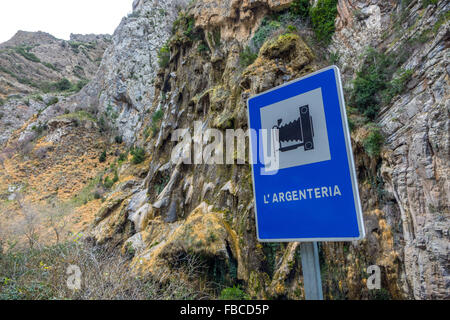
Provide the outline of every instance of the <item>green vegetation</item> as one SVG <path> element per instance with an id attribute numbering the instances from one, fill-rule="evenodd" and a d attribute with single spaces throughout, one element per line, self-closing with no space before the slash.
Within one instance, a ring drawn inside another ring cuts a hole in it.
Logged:
<path id="1" fill-rule="evenodd" d="M 365 139 L 364 138 L 363 145 L 365 150 L 368 155 L 373 158 L 379 157 L 384 139 L 379 128 L 375 126 L 369 126 L 369 133 Z"/>
<path id="2" fill-rule="evenodd" d="M 450 11 L 446 11 L 446 12 L 441 13 L 438 19 L 438 20 L 433 27 L 433 32 L 436 34 L 440 28 L 443 24 L 450 20 Z"/>
<path id="3" fill-rule="evenodd" d="M 205 53 L 210 52 L 209 46 L 203 41 L 198 45 L 197 51 L 201 54 L 201 53 Z"/>
<path id="4" fill-rule="evenodd" d="M 250 300 L 250 299 L 249 295 L 244 292 L 239 286 L 234 286 L 232 287 L 223 289 L 221 292 L 219 299 L 222 300 Z"/>
<path id="5" fill-rule="evenodd" d="M 87 49 L 85 48 L 93 49 L 96 47 L 96 43 L 94 42 L 90 42 L 86 43 L 84 42 L 68 41 L 68 43 L 74 53 L 78 54 L 80 52 L 80 48 L 83 50 Z"/>
<path id="6" fill-rule="evenodd" d="M 412 74 L 410 70 L 406 71 L 400 70 L 398 78 L 392 79 L 399 65 L 402 64 L 405 58 L 404 55 L 394 53 L 387 55 L 369 47 L 366 53 L 364 62 L 360 70 L 356 73 L 356 77 L 353 83 L 353 89 L 350 95 L 350 105 L 358 110 L 360 114 L 366 117 L 368 121 L 374 120 L 378 114 L 379 109 L 381 108 L 382 102 L 386 103 L 390 102 L 394 95 L 401 93 L 404 89 Z"/>
<path id="7" fill-rule="evenodd" d="M 132 163 L 134 164 L 138 164 L 142 163 L 145 159 L 145 150 L 142 148 L 138 147 L 136 148 L 132 148 L 130 151 L 131 156 L 132 154 Z"/>
<path id="8" fill-rule="evenodd" d="M 157 56 L 158 58 L 158 63 L 161 68 L 165 68 L 168 66 L 170 59 L 170 49 L 167 43 L 163 47 L 161 47 L 159 51 Z"/>
<path id="9" fill-rule="evenodd" d="M 317 39 L 327 44 L 331 41 L 332 36 L 335 30 L 335 20 L 337 13 L 337 0 L 318 0 L 317 5 L 311 8 L 310 11 L 311 22 L 316 35 Z"/>
<path id="10" fill-rule="evenodd" d="M 78 92 L 85 86 L 89 83 L 89 80 L 85 79 L 81 79 L 83 80 L 80 80 L 72 87 L 72 91 L 77 92 Z"/>
<path id="11" fill-rule="evenodd" d="M 194 29 L 195 21 L 193 17 L 189 17 L 187 18 L 186 19 L 186 30 L 184 31 L 184 35 L 189 38 L 192 38 L 194 33 Z"/>
<path id="12" fill-rule="evenodd" d="M 9 75 L 16 79 L 19 83 L 27 85 L 41 90 L 45 93 L 56 92 L 79 92 L 89 81 L 85 79 L 80 80 L 75 83 L 71 83 L 68 79 L 64 78 L 58 81 L 52 82 L 42 82 L 38 83 L 28 78 L 17 75 L 16 73 L 4 67 L 0 66 L 0 71 Z M 42 63 L 48 67 L 46 63 Z"/>
<path id="13" fill-rule="evenodd" d="M 281 244 L 279 243 L 267 243 L 263 244 L 263 251 L 265 255 L 266 259 L 265 260 L 265 267 L 269 276 L 272 277 L 275 271 L 276 267 L 276 257 L 277 251 L 281 248 Z"/>
<path id="14" fill-rule="evenodd" d="M 155 112 L 152 116 L 152 122 L 151 126 L 147 126 L 144 132 L 145 139 L 146 138 L 150 137 L 148 136 L 154 137 L 158 131 L 159 129 L 159 124 L 162 119 L 164 115 L 164 113 L 160 108 L 159 110 Z"/>
<path id="15" fill-rule="evenodd" d="M 308 0 L 296 0 L 291 3 L 291 9 L 290 9 L 292 14 L 299 16 L 303 18 L 307 18 L 309 15 L 310 5 L 310 1 Z"/>
<path id="16" fill-rule="evenodd" d="M 250 65 L 255 61 L 258 56 L 258 54 L 257 53 L 253 53 L 250 47 L 248 45 L 240 54 L 240 62 L 241 66 L 245 68 L 246 67 Z"/>
<path id="17" fill-rule="evenodd" d="M 119 136 L 116 136 L 114 140 L 115 140 L 115 143 L 120 144 L 124 143 L 123 142 L 123 137 L 118 135 Z"/>
<path id="18" fill-rule="evenodd" d="M 68 112 L 63 115 L 57 117 L 60 118 L 72 119 L 81 120 L 79 121 L 87 120 L 95 122 L 96 120 L 92 114 L 86 111 L 82 110 L 71 113 L 69 112 Z"/>
<path id="19" fill-rule="evenodd" d="M 401 93 L 405 90 L 406 85 L 411 78 L 414 71 L 410 70 L 401 70 L 398 72 L 398 76 L 393 78 L 388 84 L 386 89 L 382 92 L 383 98 L 382 96 L 383 103 L 387 104 L 390 103 L 393 97 Z"/>
<path id="20" fill-rule="evenodd" d="M 59 102 L 59 99 L 56 97 L 51 97 L 47 103 L 47 106 L 50 106 L 55 104 Z"/>
<path id="21" fill-rule="evenodd" d="M 59 69 L 57 67 L 50 63 L 46 62 L 42 62 L 43 65 L 50 69 L 51 69 L 55 71 L 59 71 Z"/>
<path id="22" fill-rule="evenodd" d="M 69 204 L 65 204 L 70 206 L 71 205 L 75 207 L 79 207 L 86 204 L 94 199 L 98 199 L 96 193 L 100 194 L 98 190 L 94 191 L 96 187 L 100 185 L 101 183 L 101 178 L 102 177 L 98 176 L 94 178 L 89 180 L 89 181 L 84 187 L 76 196 L 71 199 Z"/>
<path id="23" fill-rule="evenodd" d="M 70 81 L 68 79 L 64 78 L 59 81 L 54 83 L 55 89 L 57 91 L 66 91 L 71 89 L 72 85 Z"/>
<path id="24" fill-rule="evenodd" d="M 170 180 L 170 176 L 164 175 L 155 181 L 154 187 L 157 195 L 159 195 L 163 190 L 169 181 Z"/>
<path id="25" fill-rule="evenodd" d="M 281 16 L 270 16 L 263 19 L 261 24 L 251 41 L 251 44 L 256 53 L 261 48 L 264 43 L 274 32 L 282 27 L 282 22 L 279 21 L 282 20 Z"/>
<path id="26" fill-rule="evenodd" d="M 100 163 L 104 163 L 106 161 L 107 153 L 106 155 L 106 151 L 107 150 L 103 151 L 99 157 L 99 161 Z"/>
<path id="27" fill-rule="evenodd" d="M 438 0 L 422 0 L 422 6 L 420 7 L 424 8 L 428 7 L 430 5 L 436 5 L 438 2 Z"/>
<path id="28" fill-rule="evenodd" d="M 34 54 L 31 52 L 29 51 L 33 48 L 29 46 L 19 46 L 15 48 L 15 52 L 21 55 L 28 60 L 33 62 L 37 62 L 37 63 L 41 62 L 39 58 Z"/>
<path id="29" fill-rule="evenodd" d="M 55 82 L 45 82 L 38 86 L 44 93 L 55 92 L 73 92 L 75 93 L 80 91 L 89 81 L 85 79 L 79 80 L 78 82 L 74 83 L 73 83 L 66 78 L 64 78 L 60 80 Z"/>
<path id="30" fill-rule="evenodd" d="M 38 125 L 33 125 L 31 129 L 39 135 L 37 136 L 41 136 L 48 128 L 46 124 L 41 124 L 43 123 L 39 122 Z"/>
<path id="31" fill-rule="evenodd" d="M 120 153 L 118 160 L 119 165 L 126 161 L 128 158 L 128 152 L 123 152 L 125 153 Z"/>
<path id="32" fill-rule="evenodd" d="M 340 58 L 340 54 L 337 52 L 331 52 L 329 56 L 329 62 L 332 64 L 336 64 L 338 63 Z"/>
<path id="33" fill-rule="evenodd" d="M 104 180 L 103 185 L 106 189 L 111 189 L 112 187 L 115 183 L 114 181 L 107 176 Z"/>

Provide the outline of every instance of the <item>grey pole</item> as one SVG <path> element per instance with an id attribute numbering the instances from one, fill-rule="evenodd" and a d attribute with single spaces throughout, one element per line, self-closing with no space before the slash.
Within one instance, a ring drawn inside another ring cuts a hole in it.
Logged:
<path id="1" fill-rule="evenodd" d="M 319 260 L 319 256 L 317 242 L 303 242 L 300 249 L 301 251 L 301 258 L 303 274 L 304 281 L 305 295 L 306 300 L 323 300 L 323 296 L 322 287 L 320 267 Z"/>

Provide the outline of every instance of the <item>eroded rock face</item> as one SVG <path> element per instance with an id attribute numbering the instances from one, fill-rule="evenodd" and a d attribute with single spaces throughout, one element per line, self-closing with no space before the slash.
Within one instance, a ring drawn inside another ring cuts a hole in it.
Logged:
<path id="1" fill-rule="evenodd" d="M 81 107 L 88 105 L 96 106 L 100 113 L 105 113 L 105 117 L 119 132 L 127 143 L 132 143 L 136 141 L 136 133 L 141 127 L 142 116 L 147 108 L 152 105 L 154 94 L 154 81 L 158 67 L 158 51 L 170 37 L 173 23 L 177 17 L 179 10 L 187 4 L 188 0 L 156 0 L 154 1 L 134 1 L 133 6 L 133 13 L 124 18 L 112 37 L 112 44 L 105 53 L 98 74 L 82 93 L 76 97 L 72 103 Z"/>
<path id="2" fill-rule="evenodd" d="M 72 34 L 70 41 L 61 40 L 43 32 L 30 32 L 18 31 L 14 37 L 8 41 L 0 44 L 0 146 L 5 144 L 13 132 L 19 129 L 34 116 L 37 117 L 30 127 L 39 127 L 39 123 L 44 124 L 50 119 L 45 113 L 50 101 L 56 98 L 60 101 L 67 100 L 62 93 L 42 94 L 42 90 L 48 83 L 57 82 L 64 78 L 75 84 L 81 81 L 88 81 L 93 78 L 97 71 L 104 52 L 110 42 L 110 35 L 78 35 Z M 27 139 L 33 135 L 31 131 L 26 134 Z M 54 110 L 55 106 L 50 106 L 49 109 Z M 54 115 L 54 112 L 46 112 Z M 62 107 L 58 107 L 61 112 Z"/>
<path id="3" fill-rule="evenodd" d="M 407 294 L 417 299 L 442 299 L 448 297 L 450 283 L 448 254 L 449 250 L 449 168 L 448 164 L 449 152 L 449 58 L 448 41 L 449 27 L 448 20 L 439 28 L 434 28 L 428 40 L 421 45 L 417 45 L 401 67 L 406 70 L 413 70 L 412 80 L 408 84 L 406 92 L 397 97 L 382 110 L 378 122 L 386 138 L 380 174 L 384 183 L 385 200 L 378 206 L 394 238 L 390 251 L 395 255 L 388 259 L 382 258 L 381 252 L 373 256 L 373 261 L 386 268 L 386 274 L 398 278 L 399 287 Z M 331 49 L 340 53 L 340 58 L 346 78 L 350 79 L 361 60 L 354 60 L 367 46 L 387 48 L 387 53 L 397 51 L 405 41 L 412 41 L 435 25 L 450 8 L 448 3 L 440 0 L 436 6 L 422 7 L 419 1 L 411 2 L 407 8 L 392 5 L 387 2 L 359 1 L 339 1 L 338 7 L 339 15 L 336 21 L 337 29 Z M 397 32 L 391 28 L 393 16 L 401 22 L 401 31 Z M 369 233 L 380 229 L 379 225 L 373 226 L 365 224 Z M 400 269 L 394 270 L 392 262 L 400 259 Z"/>
<path id="4" fill-rule="evenodd" d="M 255 1 L 251 0 L 227 0 L 223 1 L 207 0 L 195 1 L 192 11 L 197 25 L 211 33 L 217 32 L 220 29 L 222 39 L 236 39 L 239 41 L 246 41 L 252 33 L 256 31 L 255 27 L 267 13 L 281 11 L 290 7 L 292 0 L 259 0 Z"/>
<path id="5" fill-rule="evenodd" d="M 236 263 L 236 278 L 245 282 L 250 293 L 257 298 L 278 297 L 298 298 L 304 296 L 300 286 L 301 270 L 297 245 L 279 246 L 261 246 L 256 240 L 250 171 L 244 166 L 197 166 L 169 164 L 173 144 L 167 140 L 176 128 L 191 128 L 195 120 L 201 127 L 230 128 L 246 128 L 246 98 L 317 69 L 327 63 L 320 60 L 300 36 L 294 33 L 277 33 L 263 45 L 256 60 L 244 69 L 240 64 L 240 53 L 267 13 L 286 8 L 290 1 L 198 1 L 189 9 L 211 52 L 201 54 L 197 44 L 176 33 L 177 40 L 170 44 L 171 58 L 168 67 L 158 73 L 153 91 L 147 96 L 154 98 L 151 110 L 161 109 L 163 113 L 158 134 L 145 140 L 142 135 L 137 138 L 152 154 L 147 175 L 142 184 L 148 191 L 138 188 L 133 196 L 115 209 L 117 216 L 111 215 L 105 219 L 108 237 L 112 237 L 118 221 L 127 232 L 123 235 L 124 249 L 133 248 L 135 269 L 145 273 L 171 263 L 173 257 L 190 250 Z M 365 133 L 358 131 L 352 136 L 368 236 L 362 241 L 349 244 L 322 244 L 325 291 L 327 298 L 448 298 L 449 287 L 448 268 L 448 98 L 448 22 L 439 25 L 432 39 L 414 47 L 401 68 L 414 70 L 413 80 L 409 82 L 406 92 L 395 97 L 381 112 L 378 122 L 386 138 L 381 160 L 374 160 L 365 153 L 362 142 Z M 338 5 L 335 34 L 329 52 L 339 53 L 339 61 L 347 87 L 362 62 L 360 57 L 368 46 L 386 48 L 387 52 L 395 50 L 400 43 L 425 30 L 429 22 L 436 23 L 448 8 L 444 2 L 422 9 L 418 2 L 411 3 L 403 17 L 407 32 L 397 33 L 391 30 L 394 17 L 402 12 L 397 6 L 384 2 L 341 0 Z M 220 218 L 227 222 L 218 234 L 219 247 L 191 244 L 187 241 L 194 225 L 198 228 L 218 216 L 216 212 L 225 212 Z M 128 105 L 136 105 L 131 83 L 127 76 L 115 83 L 114 99 Z M 383 290 L 375 293 L 368 291 L 365 283 L 367 267 L 374 264 L 381 266 Z M 384 187 L 382 192 L 371 184 L 367 177 L 378 177 Z M 126 131 L 131 133 L 152 121 L 145 116 L 143 122 Z M 239 243 L 231 250 L 214 250 L 227 243 Z M 135 10 L 144 9 L 147 1 L 135 1 Z M 215 35 L 220 35 L 220 46 L 210 38 Z M 131 39 L 118 38 L 119 30 L 115 41 L 129 43 Z M 212 206 L 207 210 L 201 208 L 204 200 Z M 133 227 L 127 229 L 125 214 Z"/>
<path id="6" fill-rule="evenodd" d="M 47 33 L 18 31 L 14 37 L 8 41 L 0 44 L 0 98 L 5 98 L 9 95 L 18 94 L 28 94 L 37 92 L 47 82 L 57 81 L 66 78 L 74 82 L 85 79 L 89 80 L 95 75 L 104 52 L 110 42 L 110 35 L 71 35 L 70 41 L 60 40 Z"/>
<path id="7" fill-rule="evenodd" d="M 78 94 L 48 108 L 36 119 L 32 119 L 23 131 L 14 133 L 14 138 L 26 140 L 33 134 L 32 126 L 42 121 L 51 124 L 52 134 L 70 132 L 73 122 L 59 118 L 66 108 L 70 112 L 92 108 L 109 121 L 129 145 L 135 143 L 147 151 L 146 161 L 137 165 L 127 161 L 119 169 L 120 180 L 98 205 L 97 211 L 87 235 L 100 244 L 110 244 L 132 258 L 132 271 L 145 274 L 168 270 L 189 252 L 203 257 L 210 271 L 216 272 L 224 285 L 240 280 L 252 297 L 303 299 L 301 267 L 298 244 L 260 244 L 256 238 L 251 174 L 248 164 L 220 165 L 192 165 L 170 160 L 175 144 L 170 138 L 176 129 L 187 128 L 193 137 L 196 128 L 247 129 L 246 101 L 250 96 L 311 72 L 329 64 L 308 30 L 280 30 L 272 34 L 262 47 L 257 58 L 247 66 L 241 64 L 241 54 L 265 15 L 287 8 L 292 1 L 224 1 L 200 0 L 186 7 L 188 1 L 134 0 L 133 14 L 123 20 L 113 36 L 95 79 Z M 361 242 L 321 244 L 324 291 L 327 299 L 349 298 L 353 299 L 384 298 L 449 299 L 449 182 L 449 102 L 449 22 L 441 17 L 450 8 L 446 0 L 422 9 L 421 1 L 411 1 L 406 9 L 386 1 L 339 0 L 334 39 L 326 51 L 338 54 L 338 63 L 343 73 L 345 86 L 349 87 L 362 62 L 361 56 L 369 45 L 392 53 L 404 42 L 431 28 L 431 37 L 415 44 L 401 68 L 414 70 L 404 92 L 395 96 L 381 111 L 376 121 L 385 136 L 385 143 L 380 158 L 370 158 L 364 149 L 365 130 L 357 130 L 352 136 L 367 237 Z M 180 10 L 195 20 L 194 37 L 185 36 L 185 30 L 177 30 L 169 44 L 170 58 L 167 66 L 160 69 L 156 52 L 172 35 L 172 25 Z M 379 265 L 382 272 L 382 290 L 376 292 L 366 289 L 367 266 Z M 403 17 L 397 32 L 393 26 L 399 16 Z M 159 110 L 158 121 L 151 118 Z M 193 146 L 201 141 L 195 136 Z M 201 153 L 194 150 L 193 159 Z"/>

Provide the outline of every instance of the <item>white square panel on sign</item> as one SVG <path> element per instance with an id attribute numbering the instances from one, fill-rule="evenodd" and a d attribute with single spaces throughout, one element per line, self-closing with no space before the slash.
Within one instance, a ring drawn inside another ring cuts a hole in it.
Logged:
<path id="1" fill-rule="evenodd" d="M 261 129 L 268 129 L 269 137 L 267 145 L 268 150 L 264 150 L 264 162 L 270 166 L 270 155 L 274 154 L 273 151 L 277 153 L 279 164 L 278 168 L 282 169 L 330 160 L 331 160 L 324 108 L 321 87 L 313 90 L 262 108 L 260 109 L 261 121 Z M 271 129 L 278 129 L 278 141 L 274 140 Z M 270 170 L 274 167 L 267 167 L 266 169 Z"/>

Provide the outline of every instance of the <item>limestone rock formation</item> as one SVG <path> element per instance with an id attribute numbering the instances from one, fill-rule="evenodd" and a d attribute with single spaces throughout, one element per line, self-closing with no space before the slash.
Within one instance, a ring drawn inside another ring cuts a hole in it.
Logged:
<path id="1" fill-rule="evenodd" d="M 41 175 L 42 171 L 34 172 L 27 160 L 37 160 L 25 152 L 17 154 L 10 147 L 38 142 L 32 149 L 61 143 L 76 144 L 73 137 L 85 127 L 84 147 L 91 138 L 91 154 L 84 156 L 89 175 L 93 179 L 97 168 L 100 179 L 87 185 L 97 187 L 97 199 L 88 199 L 76 209 L 86 223 L 83 229 L 85 237 L 97 244 L 115 248 L 130 259 L 130 272 L 145 275 L 171 269 L 188 254 L 203 258 L 205 277 L 212 277 L 224 287 L 240 283 L 253 298 L 303 298 L 301 265 L 298 244 L 261 244 L 256 238 L 252 181 L 248 158 L 234 164 L 187 164 L 179 153 L 173 162 L 172 153 L 177 143 L 172 139 L 176 129 L 187 129 L 183 135 L 193 137 L 192 150 L 200 141 L 195 128 L 247 129 L 246 101 L 248 97 L 331 64 L 337 64 L 342 70 L 350 120 L 354 121 L 352 140 L 367 235 L 361 242 L 320 244 L 322 272 L 325 297 L 331 299 L 447 299 L 450 295 L 449 257 L 449 64 L 450 4 L 444 0 L 426 2 L 417 0 L 401 2 L 364 0 L 338 0 L 334 34 L 330 43 L 318 41 L 310 20 L 290 13 L 291 0 L 272 1 L 202 0 L 194 1 L 134 0 L 132 14 L 124 18 L 115 32 L 94 79 L 78 93 L 50 106 L 11 132 L 3 162 L 6 170 L 0 171 L 0 181 L 9 188 L 0 189 L 0 199 L 6 199 L 25 185 L 24 180 Z M 392 84 L 392 91 L 378 91 L 374 100 L 379 108 L 368 124 L 362 121 L 364 110 L 357 111 L 353 97 L 354 80 L 362 77 L 359 71 L 375 62 L 366 60 L 367 52 L 379 52 L 380 57 L 393 56 L 397 64 L 386 81 Z M 382 289 L 374 292 L 366 287 L 369 265 L 379 265 L 382 273 Z M 42 107 L 34 102 L 22 110 L 25 119 Z M 370 152 L 368 142 L 378 144 L 379 152 Z M 374 131 L 382 138 L 374 142 L 367 139 Z M 74 41 L 90 41 L 89 37 L 74 36 Z M 93 159 L 100 156 L 104 161 L 93 167 Z M 60 158 L 52 151 L 46 161 Z M 192 161 L 202 154 L 194 151 Z"/>

